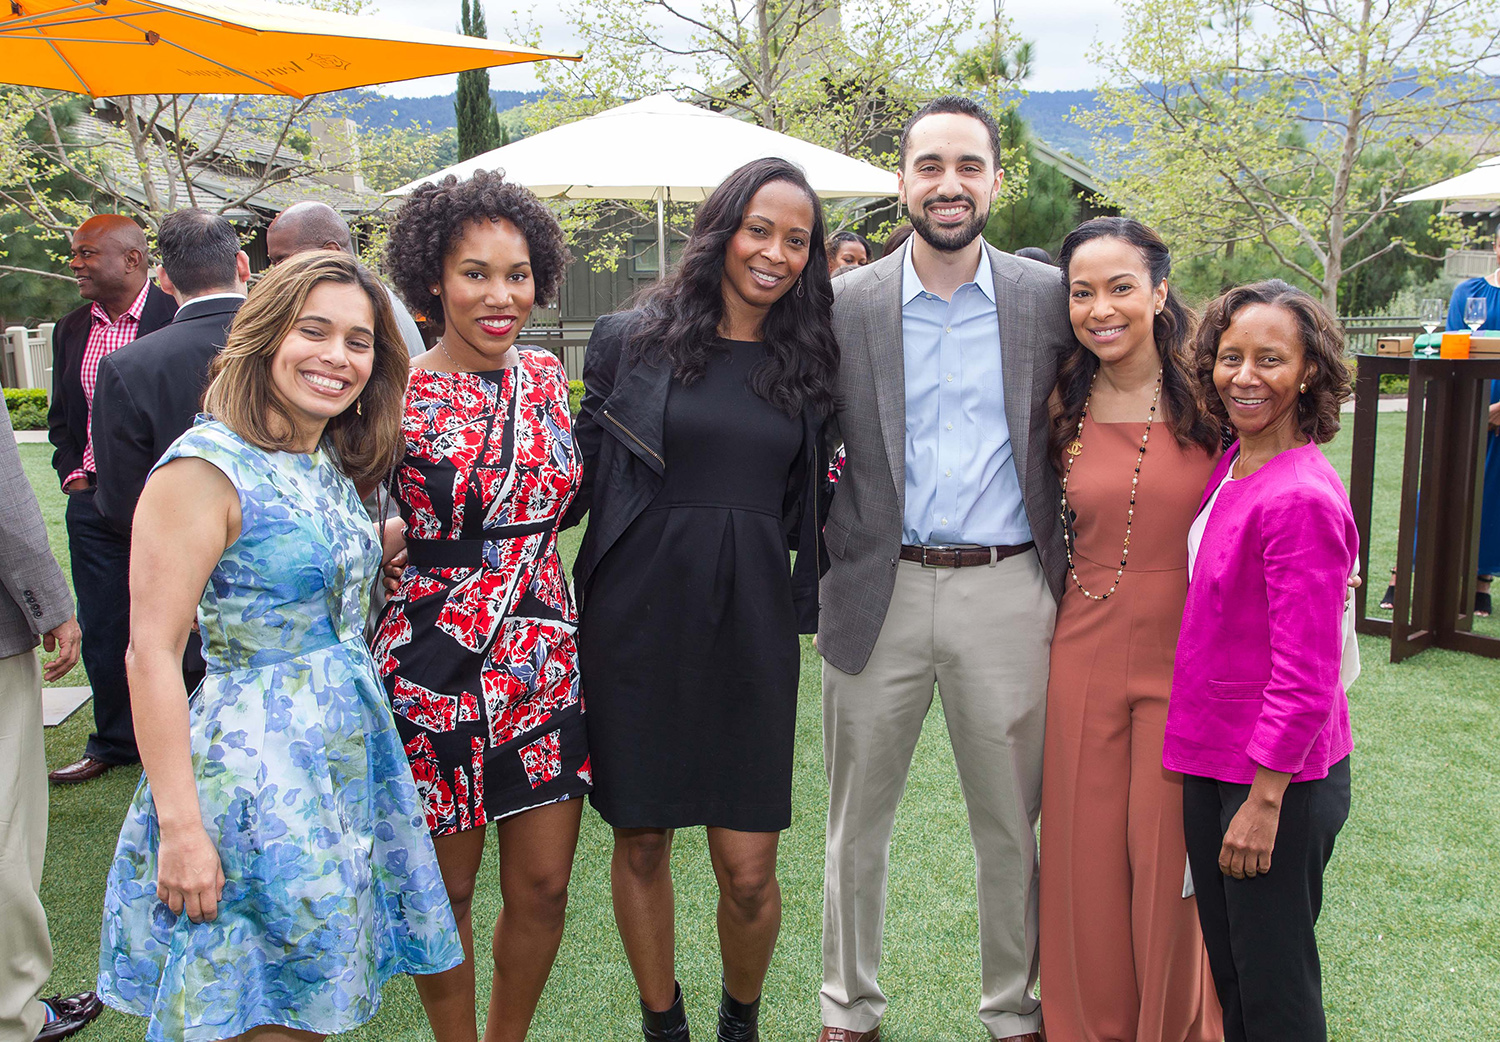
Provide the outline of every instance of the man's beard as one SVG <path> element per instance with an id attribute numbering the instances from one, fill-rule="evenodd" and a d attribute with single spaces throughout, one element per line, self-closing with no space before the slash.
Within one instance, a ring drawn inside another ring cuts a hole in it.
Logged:
<path id="1" fill-rule="evenodd" d="M 916 233 L 933 248 L 946 252 L 954 252 L 964 249 L 981 234 L 989 218 L 988 207 L 981 213 L 973 198 L 966 194 L 955 197 L 927 200 L 921 212 L 916 209 L 909 210 L 909 219 Z M 971 217 L 961 225 L 937 225 L 925 216 L 925 207 L 955 202 L 964 202 L 971 208 Z"/>

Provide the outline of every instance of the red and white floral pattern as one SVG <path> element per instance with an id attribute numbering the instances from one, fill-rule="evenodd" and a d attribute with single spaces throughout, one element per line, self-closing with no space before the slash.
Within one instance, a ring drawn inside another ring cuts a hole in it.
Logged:
<path id="1" fill-rule="evenodd" d="M 437 834 L 455 833 L 538 804 L 536 790 L 551 784 L 548 801 L 582 795 L 591 785 L 578 680 L 575 606 L 557 554 L 557 526 L 578 485 L 581 465 L 574 452 L 565 375 L 557 360 L 545 352 L 522 350 L 520 367 L 483 375 L 412 370 L 403 421 L 407 452 L 391 483 L 411 540 L 461 539 L 478 548 L 478 566 L 408 568 L 381 621 L 371 649 L 387 686 L 419 788 L 426 799 L 428 826 Z"/>

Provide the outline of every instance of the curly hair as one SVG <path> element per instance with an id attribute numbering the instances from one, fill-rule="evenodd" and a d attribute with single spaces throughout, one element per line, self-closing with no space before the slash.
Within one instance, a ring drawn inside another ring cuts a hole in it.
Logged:
<path id="1" fill-rule="evenodd" d="M 422 184 L 402 204 L 391 227 L 384 257 L 386 269 L 406 305 L 438 333 L 445 328 L 440 296 L 433 294 L 432 287 L 441 283 L 444 260 L 467 224 L 504 219 L 520 230 L 527 242 L 538 306 L 554 305 L 567 266 L 572 258 L 563 232 L 550 210 L 524 186 L 505 181 L 503 172 L 477 170 L 465 181 L 449 175 L 440 182 Z"/>
<path id="2" fill-rule="evenodd" d="M 1215 386 L 1213 377 L 1220 340 L 1238 312 L 1248 306 L 1258 304 L 1286 310 L 1296 321 L 1307 365 L 1306 388 L 1297 399 L 1297 424 L 1301 433 L 1315 444 L 1325 444 L 1340 430 L 1340 406 L 1352 397 L 1352 385 L 1345 357 L 1345 336 L 1334 316 L 1309 294 L 1276 278 L 1229 290 L 1208 304 L 1193 343 L 1193 362 L 1210 412 L 1225 428 L 1229 426 L 1228 413 Z"/>
<path id="3" fill-rule="evenodd" d="M 769 355 L 752 370 L 749 381 L 756 394 L 791 416 L 809 405 L 823 415 L 832 413 L 839 355 L 831 324 L 833 293 L 826 259 L 824 221 L 820 202 L 800 169 L 780 157 L 752 160 L 729 175 L 700 207 L 680 264 L 670 275 L 643 294 L 639 307 L 644 317 L 630 340 L 629 352 L 652 363 L 669 365 L 677 378 L 689 386 L 703 376 L 724 310 L 723 272 L 727 245 L 738 230 L 753 196 L 766 184 L 784 180 L 806 193 L 814 213 L 807 262 L 796 284 L 771 305 L 761 332 Z"/>
<path id="4" fill-rule="evenodd" d="M 202 407 L 252 444 L 268 451 L 290 450 L 295 440 L 295 423 L 272 378 L 273 360 L 301 315 L 310 292 L 321 283 L 356 286 L 368 296 L 375 322 L 374 368 L 358 399 L 358 409 L 348 408 L 327 422 L 322 439 L 340 470 L 358 485 L 372 484 L 384 478 L 400 459 L 404 446 L 400 421 L 408 375 L 408 353 L 384 286 L 358 261 L 341 251 L 317 250 L 300 253 L 274 267 L 258 282 L 229 328 L 226 346 L 214 359 Z"/>
<path id="5" fill-rule="evenodd" d="M 1213 454 L 1220 448 L 1220 426 L 1208 415 L 1193 373 L 1187 348 L 1195 317 L 1169 284 L 1165 304 L 1153 322 L 1153 334 L 1162 367 L 1163 420 L 1181 446 L 1196 445 Z M 1158 233 L 1133 218 L 1103 217 L 1084 222 L 1066 236 L 1057 260 L 1065 290 L 1070 289 L 1070 266 L 1075 252 L 1086 243 L 1101 238 L 1114 238 L 1130 244 L 1139 252 L 1152 286 L 1169 279 L 1172 256 Z M 1065 447 L 1075 434 L 1099 362 L 1096 356 L 1076 339 L 1060 361 L 1048 449 L 1053 463 L 1061 472 Z"/>

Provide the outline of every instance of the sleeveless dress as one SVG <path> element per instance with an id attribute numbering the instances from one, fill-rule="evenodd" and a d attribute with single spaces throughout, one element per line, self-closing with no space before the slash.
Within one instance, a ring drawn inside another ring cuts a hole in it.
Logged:
<path id="1" fill-rule="evenodd" d="M 690 386 L 671 383 L 662 427 L 666 472 L 661 490 L 603 557 L 589 581 L 580 639 L 596 782 L 591 801 L 607 823 L 620 828 L 708 825 L 753 832 L 781 831 L 789 826 L 800 648 L 792 591 L 788 539 L 781 526 L 790 479 L 803 462 L 802 424 L 753 393 L 748 375 L 768 350 L 763 343 L 719 340 L 702 378 Z"/>
<path id="2" fill-rule="evenodd" d="M 199 924 L 171 912 L 156 896 L 158 825 L 149 784 L 144 774 L 127 814 L 105 890 L 98 994 L 121 1012 L 149 1017 L 148 1041 L 225 1039 L 262 1025 L 280 1025 L 323 1034 L 344 1032 L 370 1019 L 379 1007 L 381 986 L 393 975 L 436 973 L 461 964 L 463 954 L 413 779 L 363 637 L 368 588 L 380 565 L 375 533 L 353 486 L 322 450 L 306 455 L 256 449 L 219 422 L 202 418 L 167 450 L 158 466 L 184 456 L 206 460 L 225 474 L 239 494 L 242 532 L 215 567 L 197 610 L 208 674 L 190 702 L 190 744 L 203 821 L 220 854 L 225 883 L 217 919 Z"/>
<path id="3" fill-rule="evenodd" d="M 373 650 L 434 835 L 448 835 L 589 792 L 591 775 L 575 645 L 576 611 L 558 553 L 558 525 L 582 478 L 572 439 L 566 373 L 549 352 L 522 347 L 518 366 L 486 373 L 446 373 L 414 368 L 410 375 L 403 422 L 407 453 L 392 478 L 391 491 L 406 525 L 409 564 L 377 627 Z"/>
<path id="4" fill-rule="evenodd" d="M 1050 1042 L 1217 1042 L 1222 1036 L 1221 1016 L 1209 972 L 1195 901 L 1183 897 L 1186 857 L 1180 776 L 1161 767 L 1172 671 L 1187 589 L 1187 534 L 1218 455 L 1178 443 L 1163 422 L 1156 422 L 1143 460 L 1125 573 L 1116 592 L 1104 601 L 1091 600 L 1067 577 L 1052 644 L 1044 744 L 1041 826 L 1039 945 L 1043 1016 Z M 1078 579 L 1093 594 L 1108 592 L 1120 563 L 1132 480 L 1145 422 L 1099 423 L 1087 418 L 1069 482 L 1068 502 L 1076 514 L 1074 558 Z"/>

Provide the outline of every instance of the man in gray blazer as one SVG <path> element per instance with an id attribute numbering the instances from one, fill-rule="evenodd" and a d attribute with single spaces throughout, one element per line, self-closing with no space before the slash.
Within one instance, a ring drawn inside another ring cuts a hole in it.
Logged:
<path id="1" fill-rule="evenodd" d="M 0 405 L 0 1039 L 59 1039 L 71 1034 L 97 1016 L 103 1006 L 92 992 L 42 1002 L 38 997 L 52 970 L 52 952 L 39 892 L 47 834 L 48 794 L 43 732 L 41 681 L 61 679 L 79 660 L 81 636 L 70 591 L 49 547 L 45 524 L 21 464 L 7 410 Z M 60 654 L 42 671 L 35 649 L 39 642 Z"/>
<path id="2" fill-rule="evenodd" d="M 822 583 L 818 645 L 824 658 L 825 763 L 831 791 L 826 856 L 821 1042 L 874 1042 L 887 1003 L 877 984 L 892 826 L 920 729 L 938 688 L 968 810 L 977 863 L 982 992 L 979 1017 L 992 1039 L 1038 1042 L 1036 843 L 1050 642 L 1065 573 L 1057 479 L 1048 461 L 1047 400 L 1054 386 L 1057 357 L 1072 341 L 1065 292 L 1056 269 L 993 250 L 980 236 L 1002 176 L 998 130 L 992 117 L 969 99 L 949 96 L 927 103 L 901 134 L 900 193 L 917 231 L 900 251 L 835 281 L 834 327 L 842 350 L 837 416 L 848 456 L 824 530 L 832 564 Z"/>

